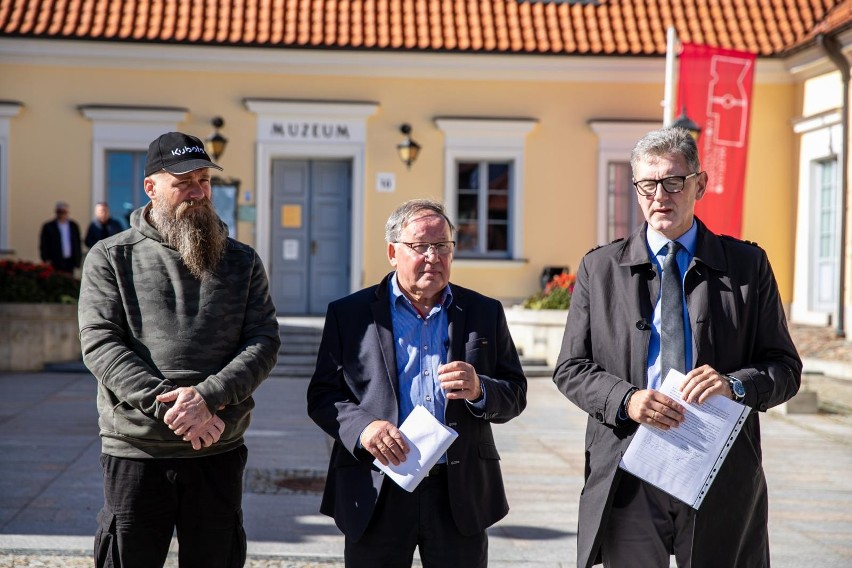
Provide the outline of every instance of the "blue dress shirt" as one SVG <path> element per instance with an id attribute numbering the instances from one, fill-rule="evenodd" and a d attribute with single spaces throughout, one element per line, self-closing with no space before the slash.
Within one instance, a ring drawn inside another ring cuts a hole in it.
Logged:
<path id="1" fill-rule="evenodd" d="M 417 405 L 422 405 L 439 421 L 443 424 L 446 399 L 437 377 L 439 366 L 447 362 L 449 344 L 447 310 L 452 302 L 452 294 L 448 285 L 441 293 L 441 299 L 428 314 L 421 314 L 399 288 L 396 272 L 389 281 L 390 290 L 391 314 L 394 336 L 398 380 L 399 412 L 399 423 L 403 423 Z"/>
<path id="2" fill-rule="evenodd" d="M 658 390 L 662 382 L 660 355 L 661 307 L 660 296 L 658 296 L 653 316 L 647 363 L 647 388 Z M 677 261 L 681 276 L 681 287 L 686 271 L 694 256 L 697 237 L 697 224 L 693 219 L 693 223 L 689 230 L 676 240 L 683 246 L 677 253 Z M 667 245 L 670 240 L 649 227 L 645 234 L 650 257 L 656 264 L 660 275 L 662 275 L 662 264 L 667 252 Z M 692 368 L 692 334 L 686 302 L 686 294 L 683 298 L 683 308 L 685 344 L 685 356 L 686 372 Z"/>

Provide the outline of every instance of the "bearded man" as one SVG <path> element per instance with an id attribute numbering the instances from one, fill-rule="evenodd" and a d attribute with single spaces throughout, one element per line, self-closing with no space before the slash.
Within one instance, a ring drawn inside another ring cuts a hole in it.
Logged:
<path id="1" fill-rule="evenodd" d="M 85 260 L 79 306 L 79 322 L 84 361 L 98 381 L 98 405 L 104 479 L 104 505 L 99 514 L 94 552 L 96 566 L 161 566 L 165 563 L 173 533 L 177 530 L 180 566 L 243 567 L 247 542 L 242 523 L 242 479 L 247 457 L 243 436 L 249 424 L 253 393 L 275 365 L 280 344 L 276 315 L 264 267 L 253 248 L 231 239 L 211 204 L 210 168 L 222 169 L 210 160 L 199 138 L 172 131 L 154 140 L 148 149 L 144 188 L 151 202 L 131 214 L 130 229 L 96 243 Z"/>

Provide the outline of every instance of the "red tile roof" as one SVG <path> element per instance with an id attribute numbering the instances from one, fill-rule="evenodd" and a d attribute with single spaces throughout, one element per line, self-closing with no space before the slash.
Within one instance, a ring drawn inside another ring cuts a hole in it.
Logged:
<path id="1" fill-rule="evenodd" d="M 602 0 L 596 1 L 463 0 L 0 0 L 0 36 L 48 39 L 73 39 L 201 45 L 399 51 L 510 53 L 562 55 L 664 55 L 667 27 L 674 25 L 681 40 L 753 52 L 763 56 L 779 56 L 811 41 L 818 33 L 852 26 L 852 0 Z"/>

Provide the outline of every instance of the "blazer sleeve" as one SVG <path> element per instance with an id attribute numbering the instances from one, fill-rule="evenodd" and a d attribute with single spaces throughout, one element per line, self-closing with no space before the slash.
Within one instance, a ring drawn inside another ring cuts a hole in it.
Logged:
<path id="1" fill-rule="evenodd" d="M 383 420 L 390 416 L 391 406 L 396 407 L 396 398 L 379 392 L 378 382 L 387 374 L 370 361 L 357 360 L 357 368 L 344 368 L 346 341 L 353 342 L 358 327 L 350 310 L 342 310 L 340 302 L 332 302 L 328 308 L 315 370 L 307 389 L 307 412 L 311 419 L 329 435 L 355 455 L 361 434 L 368 425 L 379 418 L 362 407 L 361 397 L 372 407 L 387 406 Z M 380 347 L 364 334 L 357 342 L 356 352 L 372 357 L 380 357 Z M 349 375 L 349 379 L 362 387 L 360 397 L 354 393 L 347 382 L 345 373 Z M 354 348 L 349 347 L 347 353 Z"/>
<path id="2" fill-rule="evenodd" d="M 495 328 L 496 348 L 495 363 L 491 372 L 477 372 L 485 393 L 485 411 L 482 418 L 495 423 L 504 423 L 518 416 L 526 407 L 527 380 L 524 374 L 516 348 L 510 333 L 502 305 L 496 302 L 496 324 Z M 474 345 L 472 350 L 466 350 L 466 359 L 476 358 L 473 352 L 478 348 Z"/>

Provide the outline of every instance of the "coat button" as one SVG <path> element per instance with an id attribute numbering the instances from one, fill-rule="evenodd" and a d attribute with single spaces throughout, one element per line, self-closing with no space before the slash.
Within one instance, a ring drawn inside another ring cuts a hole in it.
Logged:
<path id="1" fill-rule="evenodd" d="M 644 320 L 638 320 L 635 325 L 637 329 L 642 330 L 642 331 L 650 329 L 650 325 L 647 321 L 643 319 Z"/>

